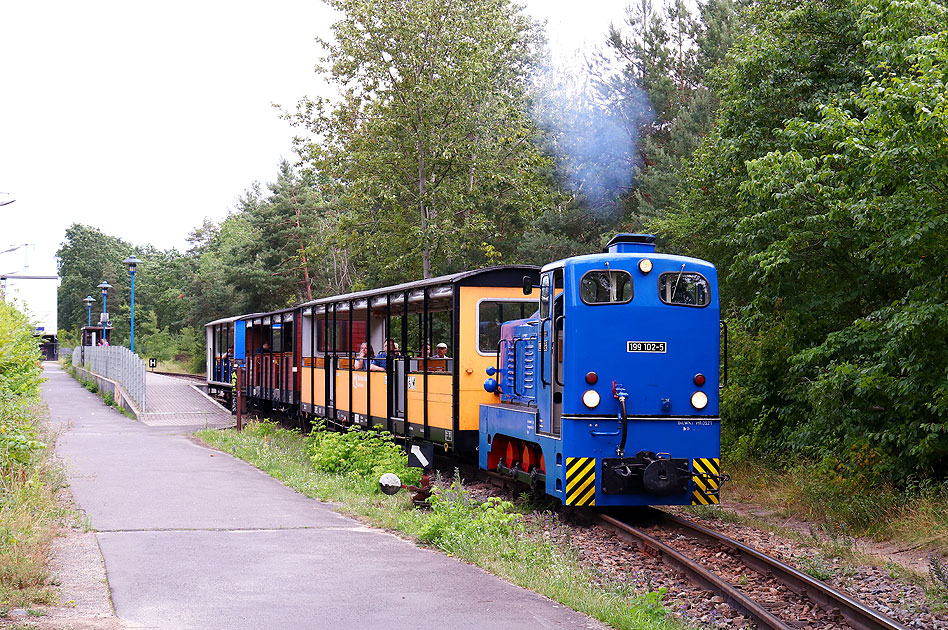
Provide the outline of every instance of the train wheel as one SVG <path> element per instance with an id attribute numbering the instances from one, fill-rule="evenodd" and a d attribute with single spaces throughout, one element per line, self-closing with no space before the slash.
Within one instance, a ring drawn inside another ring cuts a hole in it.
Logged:
<path id="1" fill-rule="evenodd" d="M 511 440 L 507 442 L 505 458 L 510 468 L 513 468 L 522 461 L 518 440 Z"/>
<path id="2" fill-rule="evenodd" d="M 522 467 L 525 472 L 530 472 L 539 465 L 539 460 L 535 448 L 530 444 L 524 444 L 522 454 Z"/>
<path id="3" fill-rule="evenodd" d="M 491 444 L 491 448 L 488 454 L 487 470 L 497 470 L 499 464 L 506 456 L 508 441 L 504 436 L 494 435 Z"/>

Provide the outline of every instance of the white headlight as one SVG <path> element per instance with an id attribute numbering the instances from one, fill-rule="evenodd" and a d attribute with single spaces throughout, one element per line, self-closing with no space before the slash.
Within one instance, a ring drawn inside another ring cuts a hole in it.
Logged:
<path id="1" fill-rule="evenodd" d="M 584 392 L 582 397 L 583 403 L 589 408 L 595 408 L 600 402 L 600 395 L 594 390 L 588 390 Z"/>
<path id="2" fill-rule="evenodd" d="M 691 400 L 691 404 L 697 409 L 703 409 L 707 406 L 708 402 L 708 398 L 706 394 L 701 391 L 697 391 L 692 395 Z"/>
<path id="3" fill-rule="evenodd" d="M 648 274 L 652 269 L 653 265 L 650 259 L 641 259 L 638 265 L 639 269 L 643 274 Z"/>

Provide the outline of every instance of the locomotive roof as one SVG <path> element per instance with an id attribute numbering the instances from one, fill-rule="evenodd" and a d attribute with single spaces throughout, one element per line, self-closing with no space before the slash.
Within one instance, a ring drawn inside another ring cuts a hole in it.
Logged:
<path id="1" fill-rule="evenodd" d="M 673 254 L 649 252 L 611 253 L 606 252 L 576 256 L 549 263 L 542 268 L 543 272 L 577 263 L 615 262 L 617 260 L 624 260 L 636 261 L 643 258 L 648 258 L 654 260 L 665 260 L 676 261 L 706 268 L 715 268 L 713 264 L 706 260 Z"/>
<path id="2" fill-rule="evenodd" d="M 304 307 L 368 298 L 381 295 L 402 293 L 418 289 L 444 285 L 461 286 L 506 286 L 517 287 L 522 286 L 523 274 L 538 274 L 540 268 L 532 265 L 504 265 L 452 274 L 395 285 L 345 294 L 316 299 L 300 305 Z"/>

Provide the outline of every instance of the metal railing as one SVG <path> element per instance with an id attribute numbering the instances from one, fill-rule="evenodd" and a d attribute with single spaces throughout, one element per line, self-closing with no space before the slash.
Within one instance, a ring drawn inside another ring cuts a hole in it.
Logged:
<path id="1" fill-rule="evenodd" d="M 84 346 L 75 349 L 72 355 L 72 365 L 81 367 L 85 364 L 92 373 L 118 382 L 143 412 L 146 407 L 146 369 L 143 360 L 127 348 L 119 346 Z"/>

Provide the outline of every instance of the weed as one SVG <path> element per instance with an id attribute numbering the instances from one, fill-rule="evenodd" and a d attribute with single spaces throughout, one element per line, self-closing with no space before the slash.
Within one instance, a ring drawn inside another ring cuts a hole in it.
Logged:
<path id="1" fill-rule="evenodd" d="M 929 556 L 929 573 L 932 586 L 929 590 L 929 596 L 934 602 L 943 606 L 948 605 L 948 569 L 939 558 L 933 554 Z"/>
<path id="2" fill-rule="evenodd" d="M 822 556 L 817 555 L 814 557 L 803 557 L 799 559 L 800 568 L 805 573 L 817 579 L 824 581 L 828 580 L 834 576 L 835 572 L 834 568 L 830 566 Z"/>
<path id="3" fill-rule="evenodd" d="M 364 431 L 352 426 L 349 431 L 342 433 L 326 431 L 312 431 L 309 440 L 312 451 L 312 461 L 317 470 L 329 473 L 348 475 L 358 478 L 369 479 L 374 484 L 382 474 L 389 472 L 397 474 L 405 484 L 419 484 L 420 470 L 408 467 L 404 450 L 394 442 L 394 436 L 387 432 L 378 432 Z M 261 428 L 266 428 L 267 424 L 261 424 Z M 265 436 L 271 431 L 266 429 Z"/>
<path id="4" fill-rule="evenodd" d="M 511 513 L 513 506 L 511 502 L 492 497 L 485 502 L 475 502 L 463 486 L 458 473 L 449 486 L 436 487 L 428 501 L 432 508 L 431 516 L 422 530 L 419 537 L 421 541 L 437 546 L 458 556 L 462 553 L 461 547 L 472 543 L 479 546 L 492 543 L 504 538 L 510 534 L 518 516 Z"/>
<path id="5" fill-rule="evenodd" d="M 27 609 L 27 615 L 31 617 L 41 617 L 46 615 L 47 614 L 43 611 L 34 609 Z"/>
<path id="6" fill-rule="evenodd" d="M 102 398 L 104 403 L 109 406 L 112 407 L 116 406 L 116 403 L 113 392 L 109 391 L 104 394 Z"/>
<path id="7" fill-rule="evenodd" d="M 86 388 L 89 392 L 94 393 L 98 393 L 98 387 L 97 383 L 93 380 L 85 380 L 81 382 L 82 386 Z"/>

